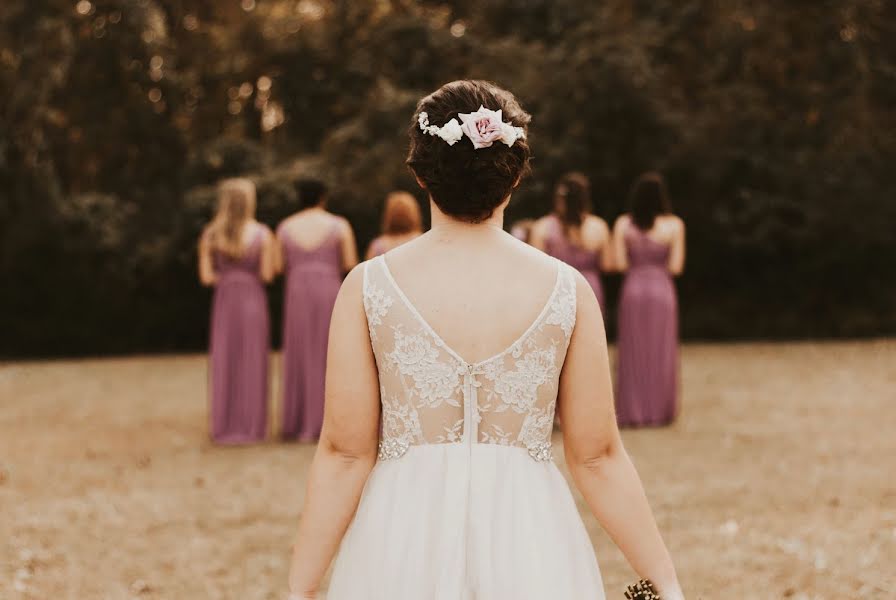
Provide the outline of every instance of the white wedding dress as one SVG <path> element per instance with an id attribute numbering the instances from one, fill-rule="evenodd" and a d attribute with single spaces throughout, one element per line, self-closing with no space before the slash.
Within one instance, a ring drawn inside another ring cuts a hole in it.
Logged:
<path id="1" fill-rule="evenodd" d="M 332 600 L 604 600 L 603 587 L 594 551 L 567 485 L 551 458 L 551 438 L 559 379 L 576 316 L 576 289 L 571 267 L 559 262 L 555 286 L 540 315 L 510 348 L 491 358 L 471 365 L 452 350 L 426 322 L 397 285 L 382 255 L 365 264 L 363 298 L 381 386 L 382 426 L 379 458 L 366 485 L 357 511 L 340 547 L 326 599 Z"/>

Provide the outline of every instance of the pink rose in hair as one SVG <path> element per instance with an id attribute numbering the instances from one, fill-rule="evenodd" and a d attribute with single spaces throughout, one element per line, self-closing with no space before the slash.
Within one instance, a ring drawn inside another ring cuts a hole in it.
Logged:
<path id="1" fill-rule="evenodd" d="M 489 147 L 496 141 L 503 140 L 506 134 L 506 130 L 503 123 L 501 110 L 493 111 L 480 106 L 478 111 L 471 113 L 461 113 L 457 116 L 461 119 L 461 128 L 464 133 L 471 141 L 475 149 Z"/>

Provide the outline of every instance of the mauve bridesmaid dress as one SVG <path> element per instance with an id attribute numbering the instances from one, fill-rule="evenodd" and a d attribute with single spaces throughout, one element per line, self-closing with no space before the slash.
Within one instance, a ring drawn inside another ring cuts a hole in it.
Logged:
<path id="1" fill-rule="evenodd" d="M 678 310 L 675 286 L 667 265 L 670 251 L 669 245 L 654 240 L 632 223 L 624 233 L 629 265 L 622 287 L 619 306 L 618 335 L 618 371 L 616 401 L 618 425 L 632 427 L 665 425 L 675 420 L 678 408 Z"/>
<path id="2" fill-rule="evenodd" d="M 267 413 L 269 335 L 269 318 L 266 293 L 260 277 L 260 264 L 262 243 L 266 227 L 257 223 L 250 242 L 241 258 L 232 258 L 218 251 L 213 251 L 213 261 L 217 279 L 213 299 L 210 342 L 211 437 L 218 444 L 243 444 L 262 441 L 266 435 Z"/>
<path id="3" fill-rule="evenodd" d="M 334 303 L 342 282 L 342 252 L 338 221 L 334 217 L 330 232 L 318 246 L 310 249 L 304 248 L 280 226 L 278 236 L 284 249 L 286 279 L 284 305 L 283 344 L 283 369 L 284 375 L 281 433 L 282 439 L 297 439 L 301 441 L 312 441 L 318 439 L 322 426 L 324 398 L 324 386 L 329 328 Z"/>
<path id="4" fill-rule="evenodd" d="M 559 259 L 577 269 L 585 278 L 592 288 L 603 312 L 605 310 L 604 295 L 600 274 L 600 265 L 601 251 L 593 251 L 582 248 L 572 243 L 566 235 L 562 221 L 555 215 L 548 215 L 547 220 L 547 233 L 545 241 L 545 250 L 547 254 Z"/>

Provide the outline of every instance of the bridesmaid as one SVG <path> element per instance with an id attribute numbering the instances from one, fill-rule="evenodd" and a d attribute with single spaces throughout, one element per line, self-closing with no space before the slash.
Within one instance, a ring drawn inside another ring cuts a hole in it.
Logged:
<path id="1" fill-rule="evenodd" d="M 276 270 L 286 275 L 284 307 L 283 342 L 283 388 L 281 436 L 284 440 L 315 441 L 319 436 L 322 424 L 324 397 L 324 380 L 330 318 L 343 275 L 357 264 L 357 253 L 353 231 L 347 220 L 326 211 L 327 189 L 322 182 L 315 180 L 300 180 L 296 185 L 300 210 L 283 221 L 277 228 Z"/>
<path id="2" fill-rule="evenodd" d="M 603 311 L 605 307 L 603 289 L 599 272 L 611 270 L 610 234 L 607 223 L 601 218 L 591 213 L 590 182 L 584 174 L 572 171 L 561 178 L 555 188 L 552 213 L 536 221 L 530 233 L 530 244 L 567 263 L 579 270 L 590 284 Z"/>
<path id="3" fill-rule="evenodd" d="M 367 250 L 366 259 L 371 259 L 384 253 L 419 236 L 422 232 L 420 207 L 413 195 L 404 191 L 394 191 L 387 195 L 382 225 L 382 234 L 372 241 Z"/>
<path id="4" fill-rule="evenodd" d="M 201 284 L 214 287 L 210 342 L 210 426 L 212 439 L 218 444 L 246 444 L 263 440 L 266 435 L 269 338 L 269 316 L 264 285 L 272 280 L 274 272 L 273 258 L 274 248 L 271 230 L 254 219 L 256 194 L 254 185 L 249 179 L 229 179 L 221 182 L 218 191 L 219 206 L 216 216 L 203 232 L 199 245 L 199 275 Z"/>
<path id="5" fill-rule="evenodd" d="M 616 401 L 617 417 L 620 426 L 655 426 L 667 424 L 674 420 L 678 411 L 678 329 L 677 298 L 673 277 L 682 274 L 685 257 L 685 227 L 683 221 L 671 212 L 664 180 L 659 173 L 646 173 L 637 180 L 630 195 L 630 213 L 620 216 L 614 226 L 615 263 L 619 271 L 625 273 L 619 305 L 618 346 L 618 372 Z"/>

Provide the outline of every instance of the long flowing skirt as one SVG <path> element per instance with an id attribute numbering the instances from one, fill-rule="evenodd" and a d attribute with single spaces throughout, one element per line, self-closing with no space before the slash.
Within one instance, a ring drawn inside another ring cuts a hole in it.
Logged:
<path id="1" fill-rule="evenodd" d="M 629 272 L 623 284 L 619 308 L 618 339 L 618 369 L 616 403 L 617 418 L 620 426 L 654 426 L 668 424 L 674 420 L 678 411 L 678 331 L 677 298 L 671 277 L 662 269 L 646 268 Z"/>
<path id="2" fill-rule="evenodd" d="M 256 281 L 238 279 L 221 281 L 215 289 L 211 321 L 209 378 L 211 402 L 210 419 L 211 438 L 216 442 L 223 444 L 237 444 L 257 442 L 265 438 L 267 423 L 268 365 L 270 339 L 267 300 L 263 287 Z"/>
<path id="3" fill-rule="evenodd" d="M 319 436 L 323 421 L 324 386 L 329 329 L 333 308 L 341 283 L 338 272 L 313 269 L 295 269 L 289 274 L 285 291 L 282 370 L 284 379 L 283 384 L 281 435 L 284 439 L 314 440 Z"/>
<path id="4" fill-rule="evenodd" d="M 402 458 L 378 462 L 368 481 L 354 519 L 344 539 L 334 566 L 326 600 L 604 600 L 601 578 L 594 551 L 567 484 L 554 462 L 534 462 L 525 449 L 497 445 L 460 443 L 412 446 Z"/>

